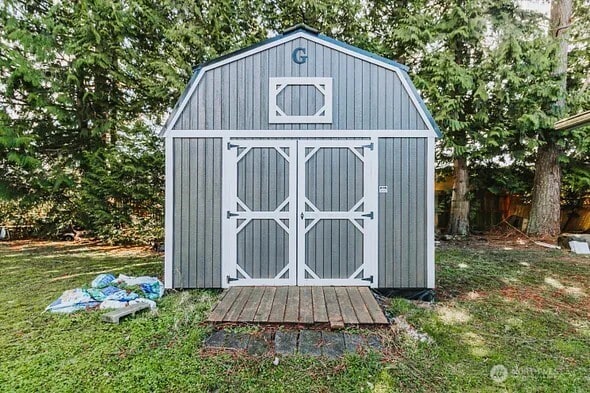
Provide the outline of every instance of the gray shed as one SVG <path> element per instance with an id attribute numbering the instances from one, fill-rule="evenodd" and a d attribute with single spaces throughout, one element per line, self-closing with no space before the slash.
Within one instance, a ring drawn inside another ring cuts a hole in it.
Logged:
<path id="1" fill-rule="evenodd" d="M 198 66 L 161 133 L 165 139 L 166 155 L 165 282 L 166 288 L 222 288 L 239 285 L 362 285 L 377 288 L 415 289 L 434 288 L 434 147 L 440 131 L 408 76 L 405 66 L 325 36 L 305 26 L 296 26 L 273 38 Z"/>

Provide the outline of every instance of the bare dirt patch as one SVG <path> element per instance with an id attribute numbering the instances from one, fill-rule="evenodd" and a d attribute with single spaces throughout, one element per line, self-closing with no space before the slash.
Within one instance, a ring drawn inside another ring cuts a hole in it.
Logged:
<path id="1" fill-rule="evenodd" d="M 157 255 L 158 254 L 146 246 L 118 246 L 101 244 L 100 242 L 91 240 L 82 240 L 70 242 L 62 241 L 28 240 L 15 240 L 11 241 L 0 242 L 0 249 L 5 247 L 11 251 L 20 252 L 37 252 L 42 251 L 63 253 L 68 252 L 80 252 L 103 253 L 113 256 L 134 256 L 141 257 Z"/>
<path id="2" fill-rule="evenodd" d="M 509 286 L 501 289 L 499 293 L 505 300 L 528 304 L 534 308 L 540 310 L 550 310 L 556 313 L 570 313 L 581 317 L 590 318 L 590 304 L 585 301 L 578 302 L 574 304 L 566 301 L 567 292 L 563 289 L 549 291 L 540 286 L 534 287 L 523 287 Z"/>

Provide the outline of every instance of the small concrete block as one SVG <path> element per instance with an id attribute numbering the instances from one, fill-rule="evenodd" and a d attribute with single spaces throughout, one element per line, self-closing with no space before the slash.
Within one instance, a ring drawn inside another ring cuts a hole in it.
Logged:
<path id="1" fill-rule="evenodd" d="M 324 356 L 332 359 L 341 357 L 345 351 L 345 346 L 344 337 L 341 332 L 326 332 L 322 332 L 322 352 Z"/>
<path id="2" fill-rule="evenodd" d="M 344 333 L 344 339 L 346 352 L 356 353 L 363 346 L 364 342 L 363 338 L 359 335 L 358 334 Z"/>
<path id="3" fill-rule="evenodd" d="M 242 333 L 236 333 L 226 332 L 225 347 L 231 349 L 243 350 L 247 349 L 250 338 L 248 334 Z"/>
<path id="4" fill-rule="evenodd" d="M 322 340 L 322 334 L 320 331 L 306 330 L 301 330 L 299 337 L 299 353 L 301 354 L 313 356 L 321 356 L 322 354 L 321 344 Z"/>
<path id="5" fill-rule="evenodd" d="M 225 338 L 225 331 L 223 330 L 217 330 L 204 340 L 204 345 L 205 347 L 214 348 L 221 348 L 224 346 Z"/>
<path id="6" fill-rule="evenodd" d="M 146 303 L 138 303 L 131 305 L 118 309 L 116 309 L 103 315 L 102 316 L 102 320 L 105 322 L 115 323 L 118 324 L 121 318 L 130 315 L 135 315 L 136 312 L 146 309 L 148 309 L 151 307 Z"/>
<path id="7" fill-rule="evenodd" d="M 590 255 L 590 251 L 589 244 L 585 242 L 581 241 L 570 241 L 569 244 L 571 251 L 577 254 L 586 255 Z"/>
<path id="8" fill-rule="evenodd" d="M 248 348 L 248 354 L 255 356 L 259 356 L 263 355 L 269 351 L 270 334 L 266 333 L 261 335 L 255 335 L 251 336 L 249 341 Z"/>
<path id="9" fill-rule="evenodd" d="M 382 342 L 381 338 L 376 335 L 372 334 L 372 335 L 367 336 L 367 342 L 369 347 L 374 350 L 379 351 L 382 349 Z"/>
<path id="10" fill-rule="evenodd" d="M 278 330 L 275 335 L 275 353 L 282 355 L 291 355 L 295 353 L 297 348 L 297 338 L 299 333 L 296 331 L 282 331 Z"/>

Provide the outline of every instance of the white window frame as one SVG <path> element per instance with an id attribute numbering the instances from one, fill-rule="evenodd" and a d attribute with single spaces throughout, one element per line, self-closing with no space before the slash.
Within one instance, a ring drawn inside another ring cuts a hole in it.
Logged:
<path id="1" fill-rule="evenodd" d="M 269 79 L 269 124 L 281 124 L 332 123 L 332 117 L 333 97 L 332 90 L 333 78 L 327 77 L 273 77 Z M 287 115 L 277 102 L 278 95 L 288 86 L 313 86 L 324 96 L 324 105 L 320 108 L 312 115 Z"/>

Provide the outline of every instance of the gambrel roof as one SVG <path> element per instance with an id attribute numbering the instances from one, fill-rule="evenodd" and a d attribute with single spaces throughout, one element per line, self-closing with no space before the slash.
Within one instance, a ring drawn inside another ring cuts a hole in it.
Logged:
<path id="1" fill-rule="evenodd" d="M 395 72 L 399 78 L 404 89 L 411 100 L 416 107 L 417 115 L 422 120 L 425 127 L 432 132 L 432 136 L 441 137 L 441 132 L 433 117 L 409 77 L 407 67 L 394 61 L 345 43 L 326 36 L 305 25 L 297 25 L 274 37 L 253 45 L 228 54 L 204 63 L 195 68 L 192 76 L 160 132 L 160 136 L 164 136 L 175 127 L 201 80 L 206 72 L 236 61 L 279 46 L 294 40 L 301 38 L 329 48 L 364 61 Z"/>

